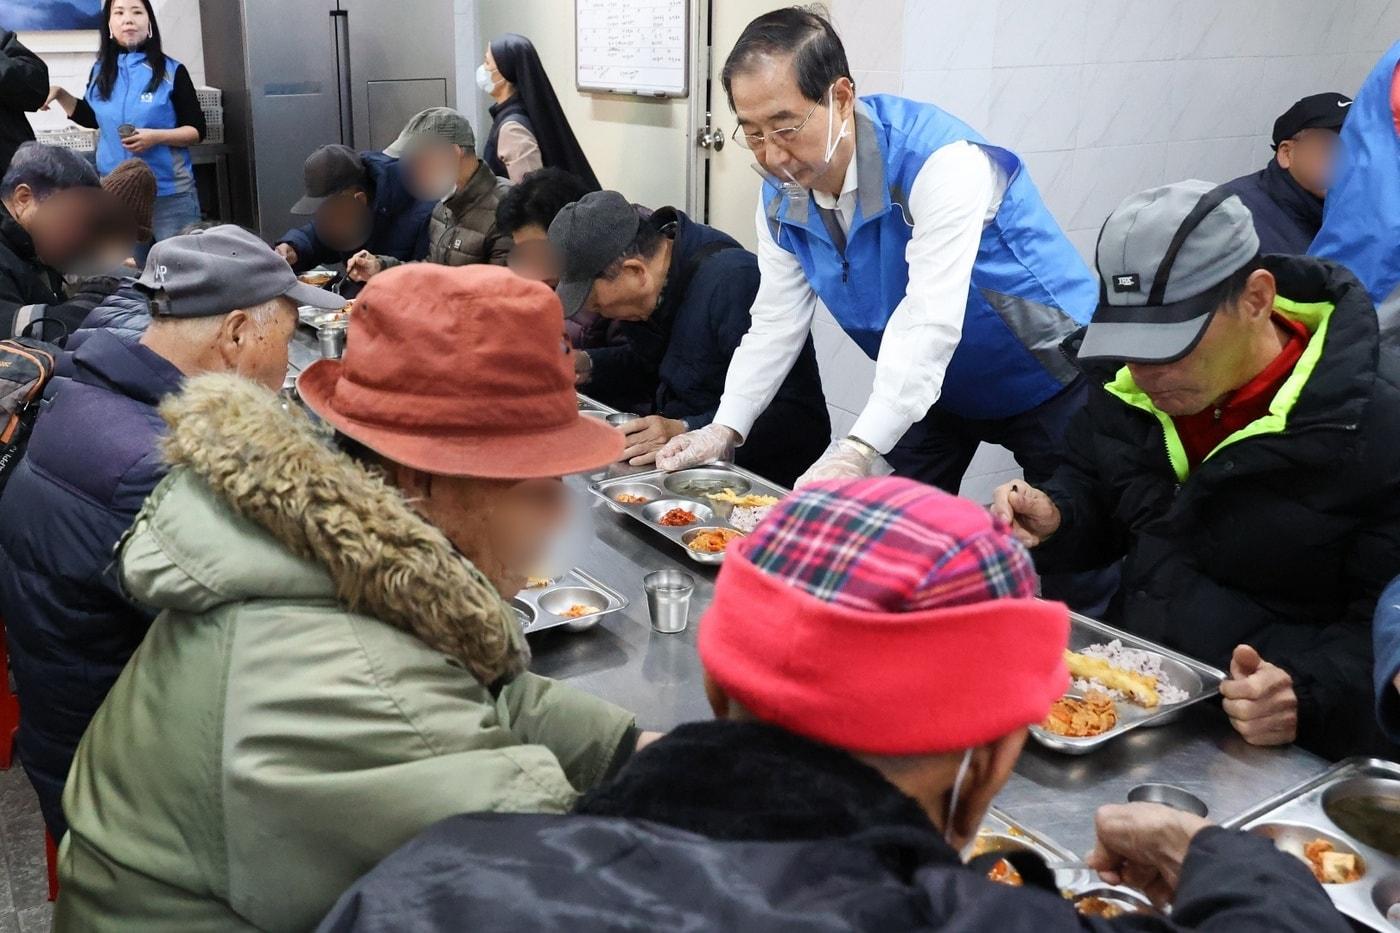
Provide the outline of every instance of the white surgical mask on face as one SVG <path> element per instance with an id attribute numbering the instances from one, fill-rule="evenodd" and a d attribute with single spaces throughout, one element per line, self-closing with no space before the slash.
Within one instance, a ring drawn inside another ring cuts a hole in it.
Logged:
<path id="1" fill-rule="evenodd" d="M 489 95 L 494 91 L 496 85 L 487 66 L 483 63 L 477 69 L 475 75 L 475 79 L 478 86 L 483 92 Z"/>
<path id="2" fill-rule="evenodd" d="M 953 828 L 953 822 L 964 781 L 972 759 L 973 750 L 967 748 L 956 774 L 945 821 L 944 834 L 945 840 L 952 844 Z"/>
<path id="3" fill-rule="evenodd" d="M 839 131 L 833 140 L 832 135 L 835 114 L 834 95 L 834 84 L 829 88 L 828 113 L 828 129 L 827 134 L 828 142 L 823 161 L 829 163 L 841 141 L 848 135 L 848 120 L 843 118 Z"/>

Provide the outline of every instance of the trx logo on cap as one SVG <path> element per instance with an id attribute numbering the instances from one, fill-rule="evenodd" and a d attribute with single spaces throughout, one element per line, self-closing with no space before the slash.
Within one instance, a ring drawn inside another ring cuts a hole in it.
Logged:
<path id="1" fill-rule="evenodd" d="M 1117 293 L 1140 291 L 1140 276 L 1135 273 L 1130 274 L 1116 275 L 1113 278 L 1114 291 Z"/>

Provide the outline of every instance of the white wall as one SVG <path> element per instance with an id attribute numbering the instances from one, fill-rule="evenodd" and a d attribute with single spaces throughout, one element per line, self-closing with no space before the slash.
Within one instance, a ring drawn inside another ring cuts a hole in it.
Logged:
<path id="1" fill-rule="evenodd" d="M 1353 94 L 1382 51 L 1400 37 L 1400 2 L 1391 0 L 833 0 L 833 14 L 845 42 L 860 93 L 888 92 L 937 103 L 983 132 L 991 141 L 1021 153 L 1053 214 L 1088 261 L 1102 220 L 1123 197 L 1150 186 L 1193 177 L 1220 182 L 1261 167 L 1271 156 L 1268 135 L 1275 117 L 1304 94 L 1332 90 Z M 836 432 L 846 432 L 868 395 L 873 366 L 829 319 L 817 323 L 816 339 Z M 993 485 L 1017 473 L 1005 451 L 984 447 L 969 473 L 963 493 L 985 499 Z"/>
<path id="2" fill-rule="evenodd" d="M 98 34 L 94 31 L 49 31 L 45 32 L 20 32 L 20 40 L 43 58 L 49 69 L 51 83 L 65 87 L 77 96 L 83 95 L 98 45 Z M 202 86 L 205 80 L 199 4 L 194 0 L 152 0 L 153 9 L 161 28 L 164 51 L 186 65 L 196 86 Z M 47 112 L 29 115 L 35 128 L 59 128 L 68 123 L 56 106 Z"/>

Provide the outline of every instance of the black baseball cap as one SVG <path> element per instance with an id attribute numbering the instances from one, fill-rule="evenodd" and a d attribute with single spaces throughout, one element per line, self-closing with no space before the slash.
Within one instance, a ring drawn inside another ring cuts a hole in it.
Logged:
<path id="1" fill-rule="evenodd" d="M 337 310 L 345 305 L 345 298 L 300 282 L 286 261 L 257 236 L 235 225 L 223 225 L 162 240 L 152 247 L 138 285 L 150 293 L 162 294 L 161 313 L 169 317 L 192 318 L 222 315 L 237 309 L 253 308 L 280 296 L 323 310 Z"/>
<path id="2" fill-rule="evenodd" d="M 566 319 L 573 317 L 582 311 L 597 278 L 634 243 L 642 221 L 637 209 L 621 194 L 615 191 L 591 192 L 560 211 L 549 227 L 549 239 L 560 257 L 561 273 L 556 292 L 563 306 Z"/>
<path id="3" fill-rule="evenodd" d="M 1190 180 L 1147 190 L 1126 198 L 1105 221 L 1096 250 L 1096 263 L 1100 278 L 1100 300 L 1078 351 L 1078 359 L 1168 364 L 1187 355 L 1196 347 L 1221 304 L 1218 287 L 1257 256 L 1260 248 L 1252 216 L 1238 196 L 1209 182 Z"/>
<path id="4" fill-rule="evenodd" d="M 1272 145 L 1276 149 L 1280 143 L 1295 136 L 1304 129 L 1319 128 L 1340 130 L 1352 104 L 1352 98 L 1336 92 L 1326 92 L 1305 97 L 1297 101 L 1273 123 Z"/>
<path id="5" fill-rule="evenodd" d="M 367 184 L 367 172 L 361 156 L 353 149 L 344 145 L 332 144 L 317 148 L 306 160 L 304 166 L 304 181 L 305 195 L 292 208 L 290 212 L 295 215 L 312 215 L 324 200 L 348 188 Z"/>

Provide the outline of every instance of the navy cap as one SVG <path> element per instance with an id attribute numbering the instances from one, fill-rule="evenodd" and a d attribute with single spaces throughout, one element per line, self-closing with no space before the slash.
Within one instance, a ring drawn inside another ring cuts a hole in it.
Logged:
<path id="1" fill-rule="evenodd" d="M 1274 149 L 1282 142 L 1295 136 L 1304 129 L 1319 128 L 1339 130 L 1343 124 L 1352 104 L 1351 98 L 1337 92 L 1326 92 L 1305 97 L 1297 101 L 1275 121 L 1272 137 Z"/>

